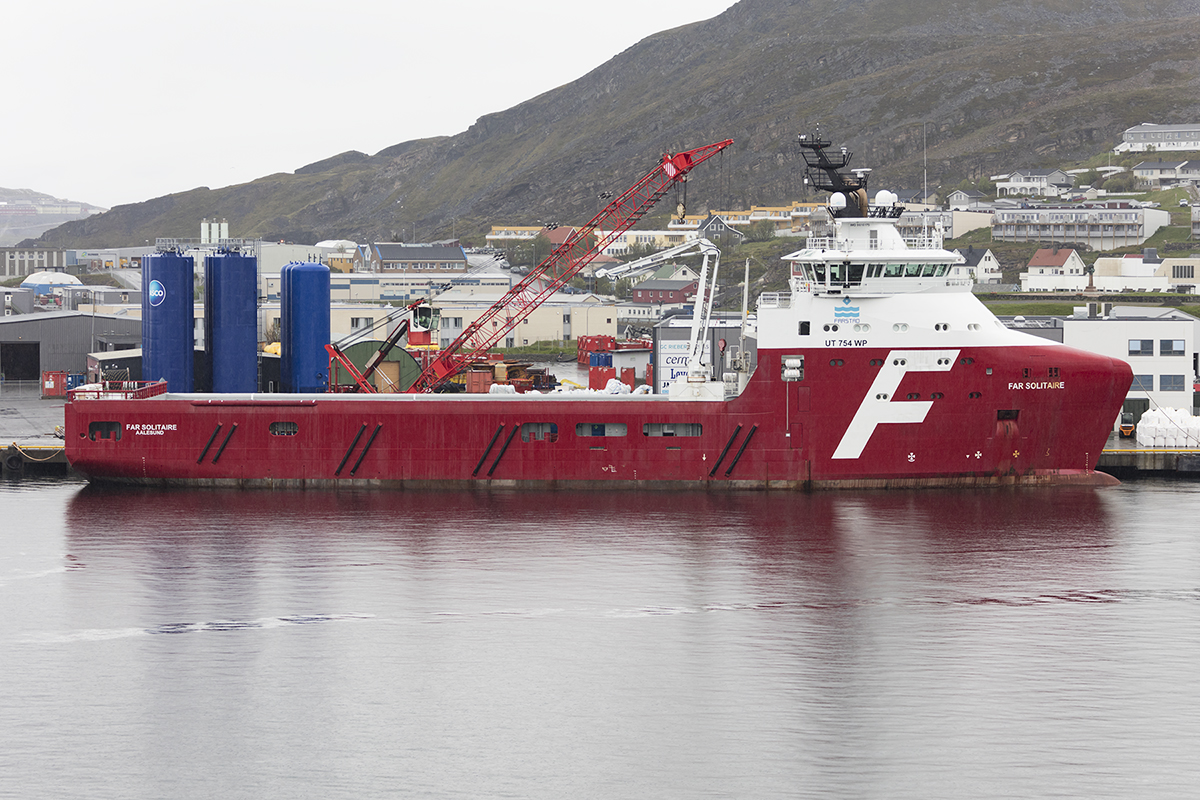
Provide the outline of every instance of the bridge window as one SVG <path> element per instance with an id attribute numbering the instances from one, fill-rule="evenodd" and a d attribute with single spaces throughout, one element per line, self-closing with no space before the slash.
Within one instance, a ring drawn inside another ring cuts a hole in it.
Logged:
<path id="1" fill-rule="evenodd" d="M 294 436 L 298 434 L 298 424 L 291 421 L 276 421 L 270 423 L 269 430 L 270 434 L 276 436 Z"/>

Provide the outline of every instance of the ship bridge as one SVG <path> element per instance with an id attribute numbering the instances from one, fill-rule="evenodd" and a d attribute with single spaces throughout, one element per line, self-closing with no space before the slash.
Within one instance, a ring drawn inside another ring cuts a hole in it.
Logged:
<path id="1" fill-rule="evenodd" d="M 898 293 L 969 290 L 972 280 L 948 277 L 951 267 L 966 262 L 962 255 L 942 249 L 942 231 L 932 227 L 925 236 L 902 237 L 891 220 L 862 218 L 836 221 L 835 236 L 809 237 L 804 248 L 782 258 L 792 264 L 792 292 L 842 294 L 849 292 L 886 295 Z"/>

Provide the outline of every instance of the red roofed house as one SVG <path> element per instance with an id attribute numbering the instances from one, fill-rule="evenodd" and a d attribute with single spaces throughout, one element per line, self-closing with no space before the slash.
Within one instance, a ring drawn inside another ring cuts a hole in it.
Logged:
<path id="1" fill-rule="evenodd" d="M 1020 273 L 1021 291 L 1046 291 L 1079 290 L 1087 287 L 1088 279 L 1083 260 L 1073 248 L 1046 248 L 1037 250 L 1027 266 L 1027 271 Z"/>

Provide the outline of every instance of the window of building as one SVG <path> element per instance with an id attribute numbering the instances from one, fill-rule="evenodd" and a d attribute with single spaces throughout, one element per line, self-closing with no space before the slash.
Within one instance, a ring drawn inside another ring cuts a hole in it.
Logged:
<path id="1" fill-rule="evenodd" d="M 1134 374 L 1130 391 L 1153 391 L 1153 375 L 1138 375 Z"/>
<path id="2" fill-rule="evenodd" d="M 1160 355 L 1165 356 L 1185 356 L 1186 344 L 1185 340 L 1160 340 Z"/>
<path id="3" fill-rule="evenodd" d="M 352 330 L 362 329 L 371 327 L 373 324 L 373 318 L 361 317 L 352 317 L 350 321 Z"/>
<path id="4" fill-rule="evenodd" d="M 1134 356 L 1146 355 L 1153 356 L 1153 340 L 1130 339 L 1128 342 L 1128 355 Z"/>
<path id="5" fill-rule="evenodd" d="M 1181 392 L 1185 391 L 1185 375 L 1159 375 L 1159 385 L 1160 391 L 1164 391 Z"/>
<path id="6" fill-rule="evenodd" d="M 627 425 L 624 423 L 580 423 L 576 425 L 576 435 L 582 437 L 625 437 L 627 434 Z"/>

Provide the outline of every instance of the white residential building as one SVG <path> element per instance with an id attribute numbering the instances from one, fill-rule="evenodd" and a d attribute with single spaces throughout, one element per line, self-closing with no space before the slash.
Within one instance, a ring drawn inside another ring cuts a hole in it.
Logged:
<path id="1" fill-rule="evenodd" d="M 965 258 L 965 263 L 951 268 L 950 278 L 969 278 L 977 284 L 998 284 L 1002 282 L 1002 272 L 1000 264 L 989 248 L 976 249 L 973 245 L 965 249 L 960 248 L 955 251 Z"/>
<path id="2" fill-rule="evenodd" d="M 1033 196 L 1056 197 L 1070 190 L 1073 185 L 1073 178 L 1061 169 L 1026 169 L 1015 171 L 1006 175 L 993 176 L 998 197 L 1007 196 Z"/>
<path id="3" fill-rule="evenodd" d="M 1142 244 L 1160 228 L 1170 224 L 1170 214 L 1167 210 L 1136 207 L 1125 201 L 1109 201 L 1075 206 L 1049 206 L 1003 209 L 997 208 L 993 215 L 992 236 L 995 240 L 1022 242 L 1052 242 L 1085 244 L 1097 250 L 1112 249 Z"/>
<path id="4" fill-rule="evenodd" d="M 1121 153 L 1127 152 L 1166 151 L 1200 151 L 1200 124 L 1170 125 L 1161 125 L 1144 123 L 1125 130 L 1122 136 L 1122 142 L 1114 148 L 1114 152 Z"/>

